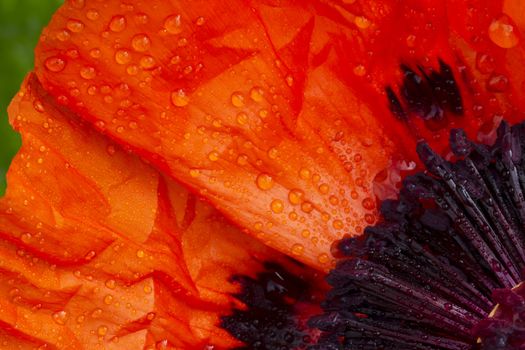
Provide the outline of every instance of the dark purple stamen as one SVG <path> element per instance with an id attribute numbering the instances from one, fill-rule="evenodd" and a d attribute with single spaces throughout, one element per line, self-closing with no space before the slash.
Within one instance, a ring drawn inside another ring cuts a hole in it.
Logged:
<path id="1" fill-rule="evenodd" d="M 525 188 L 525 166 L 522 140 L 525 136 L 525 124 L 512 127 L 503 122 L 498 129 L 498 138 L 493 146 L 480 145 L 470 141 L 462 130 L 451 130 L 451 147 L 457 159 L 451 162 L 440 157 L 425 143 L 419 143 L 417 151 L 428 172 L 406 177 L 398 200 L 384 202 L 381 209 L 383 222 L 368 228 L 362 237 L 345 239 L 338 244 L 339 255 L 346 256 L 327 277 L 332 288 L 323 304 L 324 314 L 311 320 L 310 325 L 322 330 L 323 334 L 318 344 L 310 349 L 388 349 L 392 350 L 437 349 L 524 349 L 525 331 L 525 304 L 523 299 L 510 289 L 522 280 L 521 272 L 525 266 L 525 201 L 523 192 Z M 405 88 L 405 98 L 423 81 L 406 68 L 405 75 L 411 82 Z M 488 316 L 498 301 L 507 312 L 497 319 L 489 319 Z"/>
<path id="2" fill-rule="evenodd" d="M 449 112 L 453 115 L 461 115 L 464 113 L 463 104 L 459 87 L 456 81 L 450 66 L 439 59 L 439 70 L 426 69 L 418 66 L 416 71 L 404 64 L 399 67 L 403 73 L 403 81 L 399 89 L 399 94 L 395 93 L 393 87 L 389 86 L 385 89 L 391 112 L 399 119 L 406 120 L 409 115 L 416 115 L 425 120 L 440 120 L 444 118 L 445 112 Z"/>

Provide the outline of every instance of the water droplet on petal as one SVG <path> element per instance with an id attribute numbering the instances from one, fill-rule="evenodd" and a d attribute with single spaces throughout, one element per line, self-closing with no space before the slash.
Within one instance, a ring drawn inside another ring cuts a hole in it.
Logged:
<path id="1" fill-rule="evenodd" d="M 174 105 L 178 107 L 183 107 L 189 104 L 189 98 L 184 91 L 185 90 L 180 89 L 173 92 L 172 92 L 171 96 L 171 100 Z"/>
<path id="2" fill-rule="evenodd" d="M 246 125 L 248 121 L 248 115 L 246 113 L 242 112 L 237 115 L 237 119 L 236 119 L 238 124 L 242 125 Z"/>
<path id="3" fill-rule="evenodd" d="M 173 15 L 168 17 L 167 17 L 164 23 L 164 27 L 168 33 L 173 34 L 178 34 L 182 32 L 182 28 L 181 17 L 180 15 Z"/>
<path id="4" fill-rule="evenodd" d="M 91 9 L 87 11 L 86 16 L 88 19 L 94 21 L 98 19 L 99 17 L 99 12 L 95 9 Z"/>
<path id="5" fill-rule="evenodd" d="M 293 255 L 299 256 L 303 254 L 304 250 L 304 246 L 300 244 L 294 244 L 292 247 L 291 251 Z"/>
<path id="6" fill-rule="evenodd" d="M 366 73 L 366 68 L 362 65 L 358 65 L 354 67 L 353 72 L 355 75 L 361 77 L 365 75 Z"/>
<path id="7" fill-rule="evenodd" d="M 271 210 L 275 213 L 282 213 L 284 209 L 284 205 L 282 201 L 278 199 L 276 199 L 271 202 Z"/>
<path id="8" fill-rule="evenodd" d="M 211 161 L 217 161 L 219 158 L 219 153 L 215 151 L 213 151 L 208 154 L 208 159 Z"/>
<path id="9" fill-rule="evenodd" d="M 251 89 L 250 94 L 251 99 L 256 102 L 261 102 L 263 99 L 264 92 L 261 88 L 257 87 L 255 87 Z"/>
<path id="10" fill-rule="evenodd" d="M 342 221 L 340 220 L 334 220 L 332 224 L 335 229 L 339 230 L 343 229 L 344 225 Z"/>
<path id="11" fill-rule="evenodd" d="M 84 25 L 81 21 L 71 19 L 73 20 L 68 20 L 66 24 L 67 29 L 74 33 L 78 33 L 82 31 L 84 29 Z"/>
<path id="12" fill-rule="evenodd" d="M 149 37 L 145 34 L 137 34 L 139 35 L 135 35 L 132 39 L 132 48 L 139 52 L 143 52 L 147 51 L 150 47 L 151 45 L 151 41 Z"/>
<path id="13" fill-rule="evenodd" d="M 53 317 L 54 322 L 60 325 L 64 325 L 66 323 L 68 315 L 67 316 L 67 312 L 62 310 L 63 311 L 59 311 L 52 314 L 52 319 Z"/>
<path id="14" fill-rule="evenodd" d="M 85 79 L 88 80 L 92 79 L 96 76 L 96 72 L 94 68 L 89 66 L 84 66 L 86 67 L 81 68 L 80 72 L 80 76 Z"/>
<path id="15" fill-rule="evenodd" d="M 111 20 L 109 26 L 110 30 L 114 32 L 120 32 L 124 30 L 126 26 L 126 20 L 124 16 L 118 15 L 119 16 L 114 16 Z"/>
<path id="16" fill-rule="evenodd" d="M 110 305 L 113 301 L 113 296 L 111 295 L 106 295 L 103 300 L 106 305 Z"/>
<path id="17" fill-rule="evenodd" d="M 100 326 L 99 328 L 98 326 L 97 334 L 100 336 L 105 336 L 107 334 L 108 328 L 107 326 Z"/>
<path id="18" fill-rule="evenodd" d="M 515 26 L 511 19 L 507 15 L 502 15 L 497 20 L 493 20 L 489 27 L 489 37 L 492 41 L 495 44 L 502 48 L 511 48 L 517 46 L 520 40 Z"/>
<path id="19" fill-rule="evenodd" d="M 115 54 L 115 61 L 119 64 L 123 65 L 128 63 L 130 62 L 132 57 L 131 56 L 130 52 L 128 50 L 120 49 L 121 50 L 117 50 Z"/>
<path id="20" fill-rule="evenodd" d="M 264 173 L 262 173 L 257 176 L 256 183 L 259 189 L 263 190 L 267 190 L 271 189 L 274 185 L 274 183 L 273 179 L 271 175 Z"/>
<path id="21" fill-rule="evenodd" d="M 487 89 L 492 92 L 498 93 L 499 92 L 503 92 L 507 90 L 509 83 L 508 79 L 505 75 L 499 74 L 494 74 L 488 79 L 487 84 Z"/>
<path id="22" fill-rule="evenodd" d="M 298 189 L 293 189 L 289 191 L 288 198 L 289 202 L 294 205 L 300 204 L 302 201 L 304 196 L 304 192 L 302 190 Z"/>
<path id="23" fill-rule="evenodd" d="M 321 264 L 325 264 L 328 263 L 329 259 L 329 256 L 325 253 L 323 253 L 318 256 L 318 260 Z"/>
<path id="24" fill-rule="evenodd" d="M 371 23 L 366 17 L 360 16 L 356 16 L 354 22 L 358 28 L 363 29 L 365 29 L 369 27 Z"/>
<path id="25" fill-rule="evenodd" d="M 365 209 L 371 210 L 375 208 L 375 202 L 372 198 L 368 197 L 364 199 L 363 198 L 362 204 Z"/>
<path id="26" fill-rule="evenodd" d="M 236 107 L 243 107 L 244 105 L 244 97 L 240 92 L 236 92 L 231 95 L 231 103 Z"/>
<path id="27" fill-rule="evenodd" d="M 54 72 L 58 72 L 62 71 L 65 67 L 66 65 L 66 61 L 59 57 L 54 56 L 56 57 L 51 57 L 45 60 L 45 66 L 49 71 Z"/>

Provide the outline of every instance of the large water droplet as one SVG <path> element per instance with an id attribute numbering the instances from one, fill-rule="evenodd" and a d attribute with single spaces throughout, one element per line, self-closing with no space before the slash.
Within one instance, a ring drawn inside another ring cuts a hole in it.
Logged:
<path id="1" fill-rule="evenodd" d="M 109 26 L 110 30 L 114 32 L 119 32 L 123 31 L 126 27 L 126 20 L 124 16 L 118 15 L 119 16 L 114 16 L 111 20 Z"/>
<path id="2" fill-rule="evenodd" d="M 119 64 L 123 65 L 128 63 L 130 62 L 132 57 L 131 56 L 130 52 L 128 50 L 120 49 L 121 50 L 117 50 L 115 54 L 115 61 Z"/>
<path id="3" fill-rule="evenodd" d="M 137 34 L 139 35 L 135 35 L 132 39 L 132 48 L 139 52 L 143 52 L 148 51 L 151 45 L 151 41 L 149 37 L 145 34 Z"/>
<path id="4" fill-rule="evenodd" d="M 502 15 L 497 19 L 492 21 L 489 27 L 489 36 L 492 41 L 497 45 L 502 48 L 511 48 L 517 46 L 520 40 L 515 26 L 511 19 L 507 15 Z"/>
<path id="5" fill-rule="evenodd" d="M 259 189 L 263 190 L 267 190 L 271 189 L 274 185 L 274 183 L 273 179 L 271 175 L 264 173 L 262 173 L 257 176 L 256 183 Z"/>
<path id="6" fill-rule="evenodd" d="M 80 69 L 80 76 L 85 79 L 88 80 L 95 78 L 96 74 L 96 72 L 94 68 L 90 66 L 86 66 Z"/>
<path id="7" fill-rule="evenodd" d="M 45 60 L 45 66 L 49 71 L 54 72 L 58 72 L 62 71 L 65 67 L 66 65 L 66 61 L 59 57 L 54 56 L 56 57 L 51 57 Z"/>
<path id="8" fill-rule="evenodd" d="M 164 27 L 168 33 L 173 34 L 178 34 L 182 32 L 182 28 L 181 17 L 180 15 L 173 15 L 168 17 L 167 17 L 164 23 Z"/>
<path id="9" fill-rule="evenodd" d="M 67 29 L 74 33 L 78 33 L 82 31 L 84 29 L 84 25 L 81 21 L 73 19 L 69 20 L 68 20 L 66 24 Z"/>
<path id="10" fill-rule="evenodd" d="M 185 90 L 180 89 L 173 92 L 172 92 L 171 96 L 171 100 L 174 105 L 178 107 L 183 107 L 189 104 L 189 98 L 184 91 Z"/>
<path id="11" fill-rule="evenodd" d="M 275 213 L 282 213 L 284 209 L 284 204 L 281 200 L 277 199 L 276 199 L 271 202 L 271 210 Z"/>
<path id="12" fill-rule="evenodd" d="M 236 107 L 243 107 L 245 103 L 244 102 L 244 97 L 240 92 L 236 92 L 231 95 L 231 103 Z"/>

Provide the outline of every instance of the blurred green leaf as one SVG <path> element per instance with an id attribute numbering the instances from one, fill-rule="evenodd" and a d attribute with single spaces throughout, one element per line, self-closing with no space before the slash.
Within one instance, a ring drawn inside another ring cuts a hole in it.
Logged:
<path id="1" fill-rule="evenodd" d="M 33 67 L 34 56 L 33 52 L 43 27 L 48 23 L 52 15 L 61 4 L 63 0 L 0 0 L 0 193 L 5 192 L 5 174 L 13 157 L 20 146 L 20 137 L 9 127 L 6 111 L 8 104 L 18 89 L 24 77 Z"/>

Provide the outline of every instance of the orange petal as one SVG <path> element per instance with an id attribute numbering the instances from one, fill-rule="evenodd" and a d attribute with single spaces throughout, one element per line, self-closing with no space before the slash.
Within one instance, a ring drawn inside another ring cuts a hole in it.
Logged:
<path id="1" fill-rule="evenodd" d="M 375 199 L 371 181 L 397 161 L 391 156 L 404 146 L 396 146 L 374 114 L 389 113 L 385 105 L 364 105 L 356 91 L 350 90 L 333 68 L 338 53 L 330 45 L 330 35 L 341 30 L 340 25 L 309 8 L 290 5 L 279 7 L 242 1 L 169 1 L 128 5 L 115 0 L 105 2 L 103 6 L 87 1 L 83 7 L 69 2 L 58 13 L 44 34 L 37 50 L 37 74 L 48 91 L 69 110 L 95 126 L 120 144 L 146 159 L 167 175 L 177 179 L 208 200 L 228 217 L 265 243 L 319 269 L 328 269 L 331 264 L 330 249 L 332 242 L 346 234 L 360 234 L 365 226 L 375 221 Z M 85 17 L 93 8 L 99 12 L 96 21 Z"/>
<path id="2" fill-rule="evenodd" d="M 181 186 L 100 136 L 85 123 L 53 103 L 34 75 L 30 75 L 9 110 L 13 126 L 22 133 L 23 145 L 8 174 L 8 193 L 0 202 L 0 344 L 9 344 L 9 349 L 43 348 L 60 349 L 201 349 L 210 343 L 220 349 L 239 344 L 220 325 L 220 317 L 230 313 L 233 305 L 241 305 L 231 295 L 240 289 L 229 281 L 234 274 L 253 275 L 262 269 L 261 261 L 279 259 L 277 254 L 253 240 L 228 223 L 216 210 L 196 198 Z"/>

